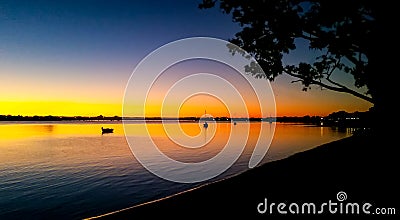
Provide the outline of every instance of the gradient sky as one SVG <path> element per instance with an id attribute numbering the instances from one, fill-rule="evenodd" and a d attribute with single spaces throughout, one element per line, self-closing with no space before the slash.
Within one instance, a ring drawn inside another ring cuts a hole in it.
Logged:
<path id="1" fill-rule="evenodd" d="M 103 114 L 108 116 L 121 115 L 122 101 L 126 84 L 135 66 L 148 54 L 162 45 L 182 38 L 200 36 L 220 38 L 227 40 L 240 30 L 238 24 L 232 23 L 230 15 L 222 14 L 218 9 L 200 10 L 196 7 L 200 0 L 146 1 L 102 1 L 98 0 L 84 1 L 0 1 L 0 115 L 64 115 L 73 116 L 77 115 L 90 116 Z M 352 96 L 315 88 L 307 92 L 301 92 L 301 85 L 288 83 L 293 79 L 287 76 L 280 76 L 272 84 L 276 99 L 278 116 L 289 115 L 326 115 L 337 110 L 356 111 L 364 111 L 371 107 L 369 103 Z M 284 63 L 292 63 L 313 58 L 303 41 L 298 41 L 299 50 L 285 57 Z M 351 77 L 339 76 L 338 78 L 351 86 Z M 209 107 L 212 114 L 219 115 L 218 108 Z M 189 116 L 189 110 L 181 116 Z M 196 101 L 187 101 L 188 106 Z M 186 105 L 184 109 L 191 109 Z"/>

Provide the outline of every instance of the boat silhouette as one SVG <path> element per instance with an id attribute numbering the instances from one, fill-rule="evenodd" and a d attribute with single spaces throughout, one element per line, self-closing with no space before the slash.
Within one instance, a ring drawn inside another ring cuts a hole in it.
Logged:
<path id="1" fill-rule="evenodd" d="M 102 133 L 102 134 L 107 133 L 113 133 L 113 130 L 115 129 L 111 128 L 105 128 L 101 127 Z"/>

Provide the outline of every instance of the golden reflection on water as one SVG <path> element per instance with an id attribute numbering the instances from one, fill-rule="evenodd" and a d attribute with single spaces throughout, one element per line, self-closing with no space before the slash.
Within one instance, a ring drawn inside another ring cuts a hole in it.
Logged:
<path id="1" fill-rule="evenodd" d="M 180 126 L 177 124 L 170 124 L 167 129 L 168 135 L 164 130 L 163 136 L 153 136 L 154 130 L 149 130 L 153 143 L 157 146 L 159 150 L 172 159 L 184 162 L 199 162 L 210 159 L 219 153 L 224 147 L 228 141 L 232 125 L 229 123 L 218 123 L 214 124 L 210 123 L 208 128 L 204 128 L 201 124 L 194 124 L 183 124 Z M 181 126 L 182 132 L 177 131 Z M 176 133 L 172 132 L 176 130 Z M 188 137 L 185 135 L 191 135 Z M 196 132 L 191 132 L 192 130 Z"/>
<path id="2" fill-rule="evenodd" d="M 124 136 L 124 126 L 120 123 L 101 124 L 97 123 L 59 123 L 41 124 L 0 124 L 0 165 L 10 162 L 16 163 L 24 161 L 28 163 L 51 163 L 59 165 L 84 163 L 88 161 L 103 160 L 109 158 L 123 158 L 134 159 Z M 218 123 L 212 124 L 206 129 L 198 123 L 169 123 L 165 125 L 158 123 L 148 123 L 144 126 L 140 123 L 133 123 L 126 126 L 127 132 L 134 137 L 135 143 L 144 146 L 152 144 L 144 138 L 150 133 L 152 142 L 157 145 L 159 150 L 171 158 L 184 162 L 200 162 L 211 158 L 218 154 L 230 139 L 230 135 L 234 135 L 234 140 L 247 139 L 244 155 L 250 156 L 260 135 L 271 135 L 272 128 L 270 124 L 263 124 L 267 127 L 265 133 L 261 134 L 261 123 L 238 123 L 234 125 L 230 123 Z M 346 133 L 340 133 L 327 127 L 312 127 L 295 124 L 281 124 L 277 123 L 273 140 L 264 162 L 284 158 L 294 153 L 312 148 L 321 144 L 348 136 Z M 187 135 L 194 140 L 188 139 L 195 145 L 199 145 L 198 149 L 181 146 L 174 141 Z M 114 128 L 114 133 L 101 135 L 101 127 L 109 127 Z M 165 128 L 167 128 L 170 136 L 166 133 Z"/>
<path id="3" fill-rule="evenodd" d="M 11 140 L 15 140 L 22 139 L 39 137 L 58 136 L 69 136 L 92 135 L 101 135 L 101 127 L 113 127 L 115 134 L 123 135 L 123 129 L 122 124 L 105 125 L 94 123 L 60 124 L 51 123 L 47 124 L 21 124 L 0 124 L 0 131 L 1 135 L 0 137 L 0 141 Z"/>

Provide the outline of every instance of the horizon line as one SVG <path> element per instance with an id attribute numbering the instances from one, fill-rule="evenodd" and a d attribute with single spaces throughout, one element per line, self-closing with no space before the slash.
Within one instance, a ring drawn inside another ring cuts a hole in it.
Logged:
<path id="1" fill-rule="evenodd" d="M 129 120 L 152 119 L 169 119 L 167 120 L 176 119 L 199 119 L 202 117 L 196 116 L 173 117 L 150 116 L 117 116 L 119 115 L 109 116 L 100 115 L 94 116 L 78 116 L 80 115 L 73 116 L 51 115 L 20 115 L 0 114 L 0 120 L 4 119 L 19 118 L 30 118 L 28 119 L 35 118 L 45 119 L 47 118 L 69 119 L 83 120 L 87 119 L 98 120 L 121 120 L 125 119 Z M 228 119 L 260 119 L 267 118 L 300 117 L 325 117 L 329 115 L 324 116 L 318 115 L 313 115 L 305 114 L 307 115 L 286 116 L 288 115 L 280 116 L 257 117 L 235 117 L 221 116 L 215 117 L 211 116 L 207 118 L 213 118 L 217 119 L 221 118 Z M 335 112 L 357 113 L 362 113 L 362 111 L 346 112 L 348 111 L 339 110 Z M 369 111 L 364 111 L 367 112 Z"/>

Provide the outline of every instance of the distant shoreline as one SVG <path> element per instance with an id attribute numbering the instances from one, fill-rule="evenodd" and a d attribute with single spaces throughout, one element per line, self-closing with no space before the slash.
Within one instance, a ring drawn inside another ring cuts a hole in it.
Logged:
<path id="1" fill-rule="evenodd" d="M 19 116 L 5 115 L 0 115 L 0 121 L 156 121 L 154 120 L 161 121 L 215 121 L 228 122 L 235 121 L 239 122 L 254 121 L 279 122 L 314 122 L 321 118 L 320 116 L 316 116 L 310 117 L 311 116 L 297 117 L 289 117 L 285 116 L 281 117 L 276 117 L 258 118 L 254 117 L 246 118 L 240 117 L 236 118 L 224 117 L 210 117 L 206 118 L 194 117 L 183 117 L 179 118 L 169 117 L 138 117 L 104 116 L 57 116 L 25 116 L 17 115 Z"/>
<path id="2" fill-rule="evenodd" d="M 11 115 L 0 115 L 0 121 L 68 121 L 72 120 L 77 121 L 115 121 L 130 120 L 134 121 L 139 120 L 137 121 L 150 120 L 175 120 L 196 121 L 203 120 L 226 121 L 254 121 L 271 120 L 275 120 L 283 117 L 276 117 L 260 118 L 252 117 L 248 118 L 240 117 L 235 118 L 223 117 L 210 117 L 206 118 L 194 117 L 182 117 L 178 118 L 174 117 L 132 117 L 110 116 L 101 116 L 103 115 L 97 116 L 50 116 L 52 115 L 44 116 L 23 116 L 19 115 L 15 116 Z M 299 119 L 303 117 L 290 117 L 293 118 L 297 118 Z M 318 115 L 314 117 L 319 117 Z"/>
<path id="3" fill-rule="evenodd" d="M 348 113 L 343 111 L 339 111 L 331 114 L 325 117 L 317 116 L 286 116 L 272 117 L 258 118 L 252 117 L 248 118 L 210 117 L 204 118 L 196 117 L 183 117 L 179 118 L 167 117 L 132 117 L 110 116 L 105 116 L 101 115 L 97 116 L 50 116 L 52 115 L 44 116 L 23 116 L 19 115 L 15 116 L 9 115 L 0 115 L 0 122 L 70 122 L 74 121 L 81 122 L 110 122 L 117 121 L 115 122 L 132 121 L 132 122 L 139 121 L 145 121 L 149 122 L 154 121 L 168 121 L 191 122 L 205 121 L 228 122 L 263 122 L 296 123 L 301 123 L 324 127 L 358 128 L 370 128 L 371 124 L 370 121 L 370 117 L 367 112 L 360 112 Z"/>
<path id="4" fill-rule="evenodd" d="M 127 121 L 170 121 L 191 122 L 205 121 L 228 122 L 271 122 L 301 123 L 324 127 L 356 128 L 371 128 L 371 122 L 373 118 L 371 111 L 363 112 L 352 112 L 352 113 L 341 111 L 332 113 L 327 116 L 274 116 L 261 118 L 253 117 L 246 118 L 244 117 L 237 117 L 233 118 L 227 117 L 182 117 L 178 118 L 174 117 L 132 117 L 110 116 L 105 116 L 101 115 L 97 116 L 54 116 L 50 115 L 46 116 L 42 116 L 0 115 L 0 121 L 28 121 L 46 122 L 53 121 L 86 121 L 90 122 Z"/>

